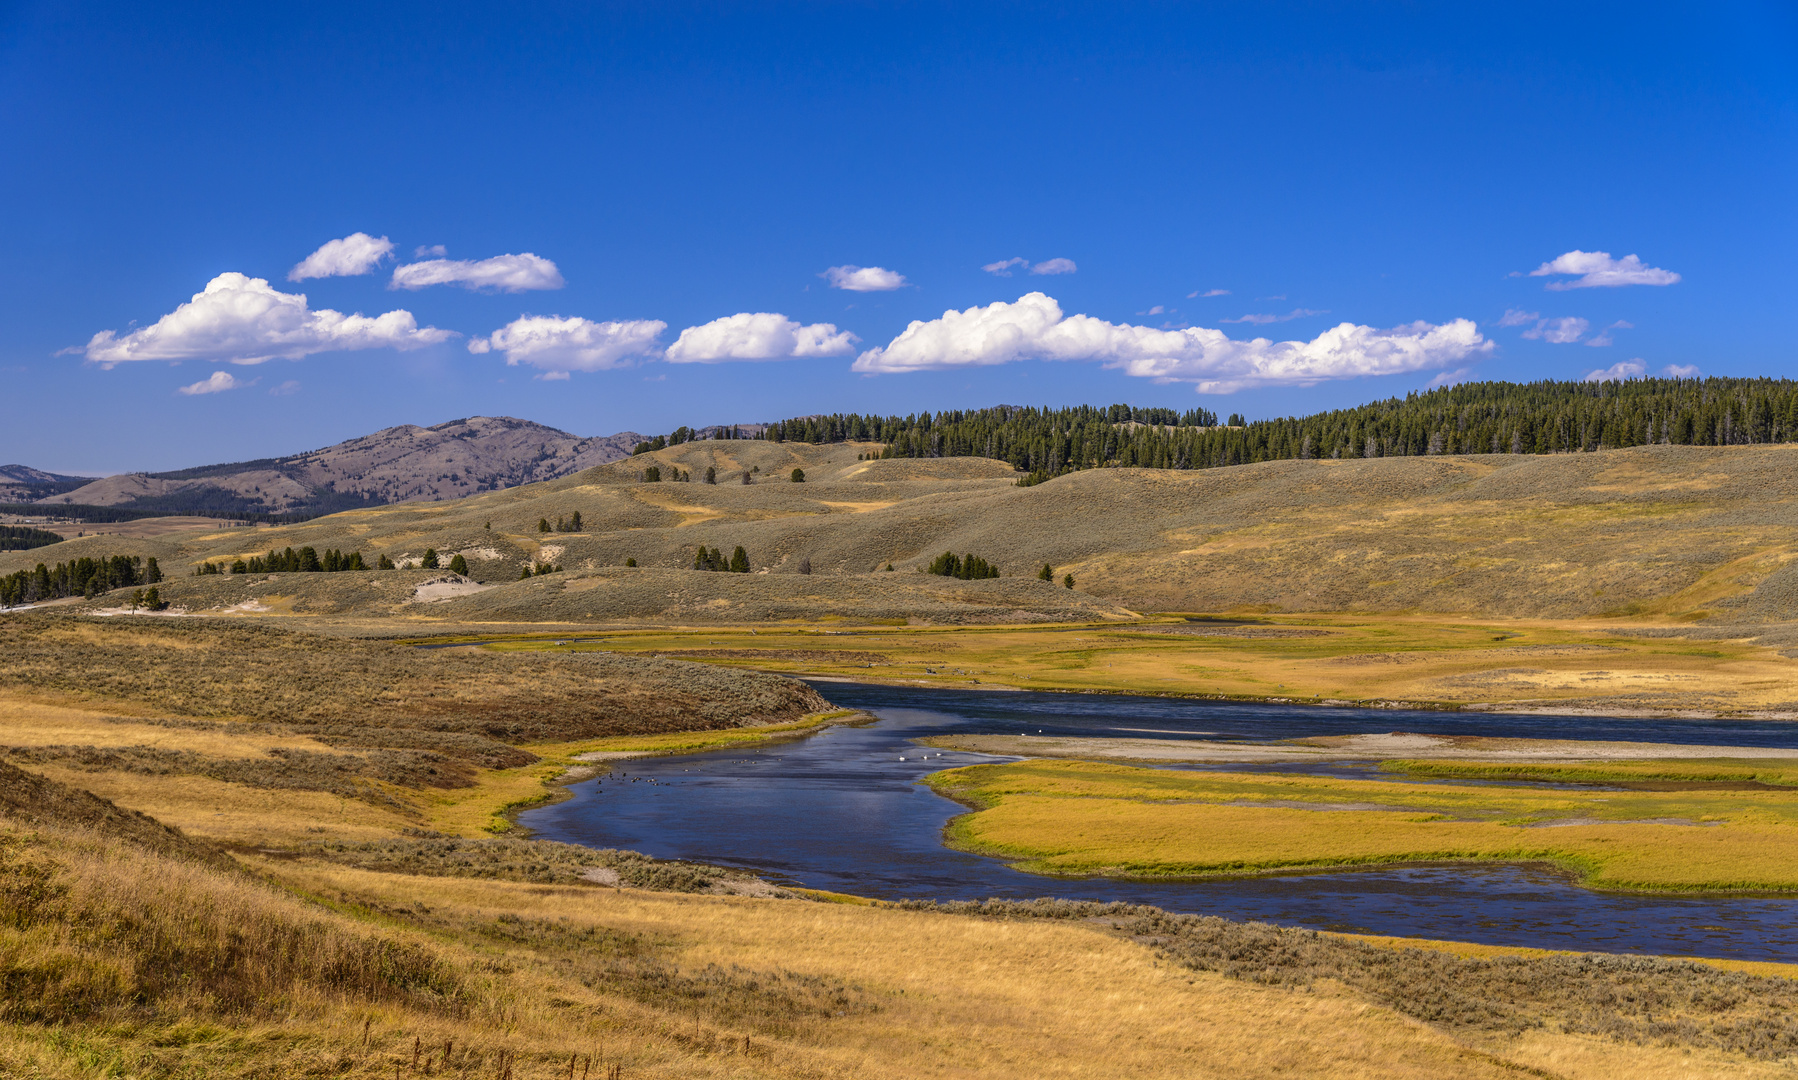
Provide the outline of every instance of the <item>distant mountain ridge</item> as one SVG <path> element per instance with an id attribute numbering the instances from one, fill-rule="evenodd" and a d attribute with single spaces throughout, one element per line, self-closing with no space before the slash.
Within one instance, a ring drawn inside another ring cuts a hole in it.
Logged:
<path id="1" fill-rule="evenodd" d="M 57 474 L 22 465 L 0 465 L 0 502 L 28 502 L 75 490 L 93 481 L 94 477 Z"/>
<path id="2" fill-rule="evenodd" d="M 632 431 L 601 437 L 581 437 L 552 427 L 510 417 L 470 417 L 432 426 L 400 425 L 317 450 L 286 456 L 164 472 L 122 474 L 97 480 L 59 477 L 21 466 L 6 467 L 31 476 L 12 481 L 12 472 L 0 472 L 1 481 L 22 484 L 39 476 L 57 480 L 59 490 L 29 495 L 35 501 L 158 510 L 173 514 L 240 513 L 322 513 L 415 500 L 436 501 L 558 478 L 626 457 L 645 437 Z"/>

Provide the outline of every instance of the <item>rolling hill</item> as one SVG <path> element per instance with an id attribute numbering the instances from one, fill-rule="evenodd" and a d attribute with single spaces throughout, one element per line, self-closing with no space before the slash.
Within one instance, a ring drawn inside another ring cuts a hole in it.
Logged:
<path id="1" fill-rule="evenodd" d="M 1198 471 L 1091 469 L 1023 488 L 1010 465 L 984 458 L 866 460 L 876 445 L 700 441 L 598 466 L 568 477 L 454 500 L 405 503 L 287 524 L 135 540 L 93 535 L 31 552 L 0 554 L 0 572 L 115 551 L 157 556 L 171 579 L 164 593 L 192 610 L 331 612 L 510 621 L 648 620 L 705 623 L 819 617 L 958 622 L 1122 617 L 1133 611 L 1425 611 L 1530 617 L 1788 621 L 1798 610 L 1798 446 L 1643 447 L 1582 454 L 1279 461 Z M 430 571 L 184 577 L 193 566 L 290 546 L 384 554 L 403 564 L 430 548 L 467 559 L 475 584 L 418 589 Z M 978 553 L 1002 567 L 1000 580 L 963 582 L 915 573 L 943 550 Z M 746 575 L 691 570 L 699 546 L 730 550 L 741 544 L 756 572 Z M 1043 563 L 1077 578 L 1074 592 L 1034 579 Z M 579 534 L 538 530 L 578 510 L 586 526 Z M 560 564 L 562 573 L 518 581 L 522 566 Z M 692 481 L 644 482 L 648 465 Z"/>

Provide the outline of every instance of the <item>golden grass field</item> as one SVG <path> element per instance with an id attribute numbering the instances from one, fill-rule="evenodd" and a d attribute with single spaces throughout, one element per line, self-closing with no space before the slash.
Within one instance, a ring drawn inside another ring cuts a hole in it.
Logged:
<path id="1" fill-rule="evenodd" d="M 1109 763 L 1030 760 L 949 770 L 928 779 L 933 789 L 976 808 L 951 823 L 946 837 L 953 846 L 1006 859 L 1019 868 L 1041 874 L 1161 877 L 1195 877 L 1398 862 L 1477 861 L 1547 861 L 1577 872 L 1588 887 L 1656 891 L 1798 891 L 1798 802 L 1789 791 L 1756 789 L 1619 791 L 1410 783 L 1294 775 L 1176 772 Z M 1413 771 L 1428 771 L 1433 763 L 1416 763 Z"/>
<path id="2" fill-rule="evenodd" d="M 867 681 L 950 687 L 1153 693 L 1304 703 L 1380 703 L 1633 713 L 1694 712 L 1722 715 L 1798 717 L 1798 667 L 1777 648 L 1745 635 L 1727 640 L 1625 633 L 1603 623 L 1414 616 L 1249 616 L 1217 623 L 1162 618 L 1120 626 L 1090 623 L 1049 627 L 725 627 L 610 630 L 600 636 L 464 635 L 492 651 L 570 653 L 601 651 L 684 658 L 737 667 Z"/>

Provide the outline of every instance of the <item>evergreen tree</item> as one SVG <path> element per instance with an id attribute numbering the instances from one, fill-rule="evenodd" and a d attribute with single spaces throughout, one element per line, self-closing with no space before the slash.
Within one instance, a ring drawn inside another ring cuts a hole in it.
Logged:
<path id="1" fill-rule="evenodd" d="M 584 527 L 581 513 L 578 510 L 573 512 L 570 522 L 570 531 L 575 532 L 582 532 Z"/>
<path id="2" fill-rule="evenodd" d="M 638 565 L 637 560 L 633 557 L 626 557 L 625 566 L 634 568 Z"/>
<path id="3" fill-rule="evenodd" d="M 147 559 L 145 570 L 145 583 L 150 584 L 156 584 L 164 579 L 155 556 Z"/>
<path id="4" fill-rule="evenodd" d="M 704 483 L 716 485 L 716 468 L 713 466 L 708 466 L 704 475 Z"/>
<path id="5" fill-rule="evenodd" d="M 794 483 L 801 483 L 805 481 L 805 475 L 803 469 L 795 467 L 790 474 L 790 480 Z"/>
<path id="6" fill-rule="evenodd" d="M 741 546 L 737 546 L 732 554 L 729 565 L 729 571 L 739 573 L 750 573 L 750 565 L 745 549 Z"/>
<path id="7" fill-rule="evenodd" d="M 1064 577 L 1063 581 L 1064 587 L 1071 590 L 1075 587 L 1075 580 L 1072 574 L 1070 573 Z"/>
<path id="8" fill-rule="evenodd" d="M 1052 582 L 1054 577 L 1052 567 L 1048 564 L 1044 564 L 1038 574 L 1038 579 L 1045 582 Z"/>
<path id="9" fill-rule="evenodd" d="M 541 533 L 547 533 L 551 531 L 551 527 L 547 518 L 540 518 L 538 525 L 538 531 Z"/>
<path id="10" fill-rule="evenodd" d="M 802 575 L 810 575 L 812 572 L 812 565 L 809 556 L 804 556 L 799 562 L 797 568 L 797 572 Z"/>
<path id="11" fill-rule="evenodd" d="M 246 574 L 250 571 L 248 565 L 242 558 L 238 558 L 231 564 L 230 573 L 234 575 Z"/>
<path id="12" fill-rule="evenodd" d="M 145 591 L 143 598 L 144 606 L 151 611 L 159 611 L 168 607 L 168 603 L 161 599 L 158 588 L 152 586 Z"/>
<path id="13" fill-rule="evenodd" d="M 518 580 L 527 580 L 532 577 L 532 569 L 531 565 L 527 563 L 522 569 Z"/>
<path id="14" fill-rule="evenodd" d="M 746 471 L 741 475 L 741 483 L 746 486 L 750 485 L 753 483 L 750 472 Z"/>
<path id="15" fill-rule="evenodd" d="M 449 567 L 450 571 L 455 574 L 465 576 L 470 572 L 465 558 L 463 554 L 458 553 L 452 557 Z"/>
<path id="16" fill-rule="evenodd" d="M 437 551 L 433 548 L 427 548 L 423 556 L 421 564 L 424 569 L 431 570 L 438 569 L 440 564 Z"/>
<path id="17" fill-rule="evenodd" d="M 377 570 L 391 570 L 395 569 L 395 565 L 391 558 L 385 553 L 381 553 L 378 557 L 377 562 Z"/>
<path id="18" fill-rule="evenodd" d="M 661 471 L 659 467 L 652 465 L 643 470 L 642 477 L 642 482 L 649 483 L 661 482 Z"/>

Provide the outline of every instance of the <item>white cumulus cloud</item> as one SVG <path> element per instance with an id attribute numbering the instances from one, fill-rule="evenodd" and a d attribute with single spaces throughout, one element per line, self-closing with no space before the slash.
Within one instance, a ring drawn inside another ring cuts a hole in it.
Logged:
<path id="1" fill-rule="evenodd" d="M 1577 342 L 1589 328 L 1589 320 L 1577 317 L 1538 320 L 1536 326 L 1522 334 L 1525 339 L 1542 340 L 1550 343 L 1563 344 Z"/>
<path id="2" fill-rule="evenodd" d="M 1574 280 L 1551 281 L 1544 287 L 1556 291 L 1593 287 L 1618 287 L 1635 285 L 1666 286 L 1679 282 L 1682 278 L 1678 273 L 1644 265 L 1635 253 L 1620 259 L 1613 259 L 1608 252 L 1585 252 L 1577 249 L 1565 253 L 1531 271 L 1529 277 L 1573 276 Z"/>
<path id="3" fill-rule="evenodd" d="M 177 392 L 188 396 L 208 394 L 231 390 L 253 385 L 257 380 L 241 381 L 226 371 L 215 371 L 209 378 L 186 386 L 180 387 Z"/>
<path id="4" fill-rule="evenodd" d="M 1030 274 L 1050 276 L 1074 273 L 1078 270 L 1076 263 L 1070 259 L 1057 257 L 1034 264 L 1030 269 Z"/>
<path id="5" fill-rule="evenodd" d="M 435 285 L 452 284 L 471 290 L 491 290 L 501 292 L 561 289 L 565 283 L 554 261 L 528 253 L 508 254 L 480 260 L 453 260 L 437 258 L 395 267 L 389 288 L 415 290 Z"/>
<path id="6" fill-rule="evenodd" d="M 1444 368 L 1493 349 L 1470 320 L 1460 319 L 1437 326 L 1420 321 L 1385 331 L 1345 322 L 1310 341 L 1231 340 L 1223 331 L 1198 327 L 1170 330 L 1115 324 L 1085 315 L 1064 316 L 1056 300 L 1035 291 L 1016 300 L 944 313 L 938 320 L 914 321 L 887 346 L 864 351 L 852 367 L 863 373 L 886 373 L 998 365 L 1026 359 L 1098 362 L 1136 376 L 1196 383 L 1200 393 L 1224 393 L 1265 384 L 1310 384 L 1330 379 Z"/>
<path id="7" fill-rule="evenodd" d="M 1701 377 L 1701 370 L 1695 365 L 1668 365 L 1663 372 L 1667 377 L 1683 379 L 1697 378 Z"/>
<path id="8" fill-rule="evenodd" d="M 674 344 L 667 349 L 665 359 L 675 363 L 712 363 L 730 361 L 752 361 L 847 355 L 853 352 L 858 337 L 829 323 L 803 325 L 779 313 L 739 313 L 683 330 Z"/>
<path id="9" fill-rule="evenodd" d="M 1647 368 L 1640 358 L 1621 361 L 1608 368 L 1591 371 L 1584 376 L 1583 381 L 1592 383 L 1614 381 L 1623 381 L 1640 378 L 1646 374 Z"/>
<path id="10" fill-rule="evenodd" d="M 153 324 L 120 337 L 113 331 L 98 332 L 81 351 L 87 359 L 108 368 L 123 362 L 196 360 L 254 364 L 273 359 L 295 359 L 322 352 L 376 348 L 417 349 L 457 336 L 451 331 L 417 326 L 414 316 L 403 308 L 372 317 L 326 309 L 310 310 L 305 294 L 279 292 L 265 280 L 229 271 L 214 278 L 202 292 Z"/>
<path id="11" fill-rule="evenodd" d="M 394 246 L 390 239 L 384 236 L 376 238 L 362 232 L 356 232 L 347 237 L 327 242 L 293 268 L 287 276 L 288 280 L 296 282 L 308 279 L 341 276 L 355 276 L 367 274 L 384 258 L 392 252 Z"/>
<path id="12" fill-rule="evenodd" d="M 892 291 L 903 287 L 908 283 L 902 274 L 878 266 L 864 267 L 846 264 L 829 268 L 818 276 L 826 279 L 830 287 L 848 291 L 863 292 Z"/>
<path id="13" fill-rule="evenodd" d="M 660 320 L 594 322 L 580 317 L 523 316 L 486 337 L 470 340 L 467 350 L 479 354 L 497 350 L 505 353 L 507 365 L 527 365 L 552 373 L 544 378 L 565 377 L 569 371 L 591 372 L 628 366 L 630 359 L 660 355 L 659 336 L 668 326 Z"/>

